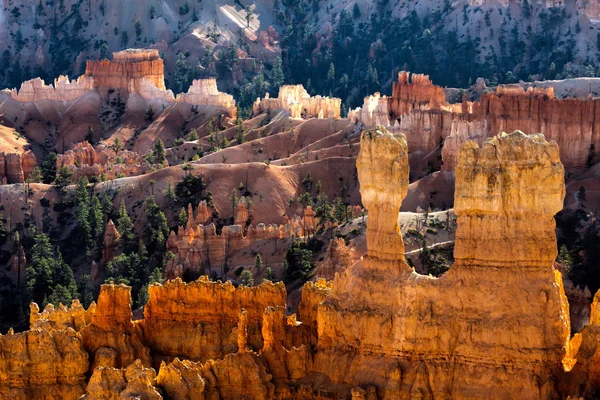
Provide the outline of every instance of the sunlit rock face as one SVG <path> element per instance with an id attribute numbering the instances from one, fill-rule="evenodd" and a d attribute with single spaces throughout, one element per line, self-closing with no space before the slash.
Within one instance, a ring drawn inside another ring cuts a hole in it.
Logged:
<path id="1" fill-rule="evenodd" d="M 264 99 L 257 99 L 253 107 L 254 115 L 274 110 L 281 109 L 288 111 L 293 118 L 340 118 L 341 104 L 342 99 L 318 96 L 311 97 L 302 85 L 285 85 L 280 88 L 278 98 L 271 98 L 267 95 Z"/>
<path id="2" fill-rule="evenodd" d="M 368 255 L 333 282 L 331 293 L 323 302 L 318 311 L 318 349 L 314 368 L 325 373 L 335 382 L 377 386 L 383 398 L 401 398 L 418 395 L 427 398 L 551 398 L 557 389 L 552 377 L 561 370 L 569 333 L 568 306 L 559 273 L 553 269 L 556 247 L 553 215 L 561 209 L 564 195 L 563 170 L 556 144 L 546 142 L 542 135 L 503 134 L 486 142 L 482 148 L 468 143 L 459 154 L 457 173 L 457 203 L 458 227 L 455 262 L 448 274 L 436 279 L 416 274 L 404 261 L 402 239 L 397 230 L 396 217 L 407 182 L 407 157 L 404 137 L 379 130 L 363 132 L 357 165 L 364 203 L 369 212 L 367 235 Z M 531 228 L 520 222 L 532 214 L 537 223 Z M 485 240 L 481 247 L 473 246 L 473 240 Z"/>

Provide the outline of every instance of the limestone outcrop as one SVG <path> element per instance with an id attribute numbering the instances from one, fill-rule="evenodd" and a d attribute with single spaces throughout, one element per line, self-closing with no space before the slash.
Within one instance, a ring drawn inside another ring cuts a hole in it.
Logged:
<path id="1" fill-rule="evenodd" d="M 232 95 L 220 92 L 217 87 L 216 79 L 208 79 L 194 80 L 187 93 L 178 94 L 175 101 L 179 103 L 183 102 L 188 104 L 202 106 L 211 106 L 220 107 L 224 109 L 228 117 L 235 118 L 237 113 L 236 103 Z"/>
<path id="2" fill-rule="evenodd" d="M 325 258 L 322 263 L 317 266 L 316 273 L 317 278 L 320 278 L 328 280 L 333 280 L 336 274 L 339 274 L 346 270 L 352 263 L 351 249 L 345 244 L 344 238 L 335 238 L 330 241 Z"/>
<path id="3" fill-rule="evenodd" d="M 85 75 L 80 77 L 76 80 L 70 81 L 67 76 L 61 76 L 54 80 L 54 84 L 47 85 L 41 78 L 36 78 L 22 83 L 20 89 L 12 89 L 9 93 L 12 99 L 22 103 L 37 102 L 49 100 L 53 101 L 68 102 L 73 101 L 94 89 L 94 79 Z"/>
<path id="4" fill-rule="evenodd" d="M 341 103 L 341 99 L 324 97 L 319 96 L 311 97 L 302 85 L 285 85 L 280 88 L 278 98 L 270 98 L 268 93 L 264 99 L 257 99 L 254 104 L 253 109 L 254 115 L 272 111 L 279 109 L 283 109 L 289 112 L 292 118 L 340 118 Z"/>
<path id="5" fill-rule="evenodd" d="M 55 308 L 51 303 L 47 305 L 41 313 L 39 307 L 36 303 L 31 303 L 30 308 L 30 329 L 42 329 L 50 331 L 61 331 L 70 328 L 79 333 L 84 327 L 90 323 L 96 307 L 94 302 L 86 311 L 77 298 L 72 303 L 70 308 L 65 307 L 62 303 Z"/>
<path id="6" fill-rule="evenodd" d="M 451 104 L 447 102 L 442 88 L 433 84 L 427 76 L 400 72 L 393 86 L 392 95 L 388 97 L 377 94 L 365 98 L 363 107 L 349 112 L 349 119 L 370 128 L 381 125 L 392 131 L 397 131 L 405 133 L 410 153 L 415 155 L 411 163 L 414 173 L 418 173 L 417 163 L 442 145 L 443 169 L 450 171 L 455 168 L 460 147 L 468 140 L 474 140 L 481 145 L 484 140 L 500 133 L 520 130 L 528 134 L 543 132 L 546 138 L 559 144 L 562 162 L 568 168 L 585 167 L 592 144 L 597 149 L 600 145 L 597 104 L 600 99 L 588 98 L 577 98 L 557 99 L 552 88 L 524 88 L 520 85 L 500 85 L 495 90 L 482 94 L 480 101 Z"/>
<path id="7" fill-rule="evenodd" d="M 552 379 L 562 371 L 562 359 L 569 346 L 569 327 L 568 306 L 559 273 L 552 268 L 557 254 L 553 215 L 561 209 L 564 194 L 563 171 L 556 144 L 546 142 L 541 135 L 527 136 L 521 133 L 498 136 L 480 147 L 470 143 L 460 152 L 457 170 L 457 195 L 455 211 L 458 218 L 454 266 L 440 279 L 418 275 L 404 261 L 402 240 L 398 232 L 396 217 L 407 183 L 407 158 L 404 137 L 379 131 L 364 132 L 357 164 L 365 206 L 369 211 L 367 234 L 368 254 L 333 282 L 331 292 L 318 309 L 318 348 L 314 368 L 330 377 L 335 382 L 364 386 L 375 385 L 381 399 L 418 396 L 426 398 L 551 398 L 557 389 Z M 526 215 L 535 215 L 536 227 L 523 225 Z M 476 239 L 486 242 L 486 252 Z"/>
<path id="8" fill-rule="evenodd" d="M 106 226 L 103 241 L 103 250 L 101 263 L 105 264 L 109 262 L 114 256 L 117 248 L 120 235 L 114 224 L 110 219 Z M 91 280 L 95 280 L 93 276 Z"/>
<path id="9" fill-rule="evenodd" d="M 256 350 L 261 350 L 263 342 L 261 331 L 263 310 L 269 306 L 286 306 L 286 292 L 283 283 L 274 284 L 267 282 L 255 287 L 235 287 L 229 282 L 222 284 L 208 281 L 207 277 L 202 277 L 198 280 L 185 285 L 180 279 L 167 282 L 163 285 L 152 285 L 148 288 L 149 300 L 144 309 L 144 318 L 139 324 L 144 341 L 152 350 L 156 357 L 160 355 L 167 358 L 180 357 L 203 362 L 207 360 L 221 358 L 227 354 L 236 353 L 238 344 L 237 331 L 240 309 L 246 310 L 247 322 L 248 346 Z"/>

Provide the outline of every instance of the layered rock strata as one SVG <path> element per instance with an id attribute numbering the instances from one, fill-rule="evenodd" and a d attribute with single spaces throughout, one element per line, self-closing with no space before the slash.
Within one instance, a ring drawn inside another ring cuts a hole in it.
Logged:
<path id="1" fill-rule="evenodd" d="M 415 160 L 426 157 L 443 145 L 442 153 L 445 170 L 454 170 L 459 150 L 462 144 L 469 140 L 475 140 L 481 145 L 486 138 L 492 137 L 504 131 L 509 132 L 519 129 L 528 134 L 542 132 L 548 140 L 555 140 L 560 146 L 561 160 L 567 168 L 583 167 L 587 163 L 591 145 L 600 146 L 600 127 L 597 116 L 597 103 L 600 99 L 586 98 L 557 99 L 552 88 L 524 88 L 519 85 L 500 85 L 494 90 L 482 94 L 481 101 L 450 104 L 446 101 L 443 89 L 432 84 L 427 76 L 400 72 L 390 97 L 376 95 L 366 97 L 362 108 L 350 111 L 348 116 L 351 121 L 370 127 L 381 125 L 391 130 L 405 132 L 410 153 L 418 156 Z M 411 161 L 411 166 L 415 166 L 418 161 Z"/>
<path id="2" fill-rule="evenodd" d="M 0 337 L 0 398 L 21 400 L 34 399 L 48 400 L 53 399 L 76 399 L 84 393 L 86 381 L 85 374 L 88 369 L 88 355 L 83 348 L 79 335 L 71 328 L 58 331 L 49 331 L 45 329 L 35 329 L 16 334 L 10 333 Z"/>
<path id="3" fill-rule="evenodd" d="M 247 316 L 246 330 L 248 337 L 247 343 L 250 348 L 257 350 L 262 348 L 263 340 L 261 335 L 263 310 L 269 306 L 286 306 L 286 292 L 283 283 L 274 284 L 267 282 L 257 287 L 235 287 L 229 282 L 223 284 L 211 282 L 202 278 L 187 285 L 179 279 L 167 282 L 163 285 L 152 285 L 148 288 L 149 300 L 144 309 L 144 318 L 139 324 L 145 342 L 155 354 L 163 356 L 167 359 L 181 357 L 203 362 L 210 359 L 221 358 L 227 354 L 236 352 L 238 348 L 237 328 L 241 309 L 246 310 Z"/>
<path id="4" fill-rule="evenodd" d="M 311 97 L 302 85 L 285 85 L 280 88 L 278 98 L 270 98 L 268 92 L 264 99 L 257 99 L 254 104 L 253 109 L 254 115 L 279 109 L 283 109 L 289 112 L 292 118 L 340 118 L 341 103 L 341 99 L 317 96 Z"/>
<path id="5" fill-rule="evenodd" d="M 87 61 L 85 75 L 93 77 L 94 85 L 95 88 L 104 88 L 123 89 L 130 93 L 141 92 L 141 82 L 146 79 L 159 89 L 166 90 L 164 79 L 164 63 L 159 55 L 159 51 L 155 49 L 129 49 L 122 51 L 113 53 L 113 60 Z"/>
<path id="6" fill-rule="evenodd" d="M 559 273 L 552 268 L 557 254 L 553 215 L 561 209 L 565 191 L 558 147 L 555 143 L 547 143 L 541 135 L 527 136 L 519 132 L 494 138 L 483 145 L 467 144 L 458 157 L 456 211 L 458 218 L 454 264 L 447 274 L 437 279 L 416 274 L 404 261 L 402 239 L 399 235 L 396 216 L 408 183 L 408 162 L 404 137 L 379 130 L 363 132 L 357 165 L 364 203 L 369 212 L 367 232 L 368 254 L 333 283 L 331 293 L 318 309 L 318 351 L 315 361 L 315 369 L 326 374 L 335 382 L 378 387 L 378 397 L 386 399 L 419 396 L 423 398 L 551 398 L 557 389 L 552 378 L 560 373 L 569 338 L 568 306 Z M 536 224 L 525 223 L 529 214 L 534 216 Z"/>

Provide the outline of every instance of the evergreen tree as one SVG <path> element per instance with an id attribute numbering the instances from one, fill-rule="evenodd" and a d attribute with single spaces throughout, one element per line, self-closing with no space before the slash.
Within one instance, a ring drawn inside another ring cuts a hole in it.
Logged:
<path id="1" fill-rule="evenodd" d="M 92 227 L 90 221 L 90 217 L 89 200 L 87 188 L 88 182 L 87 178 L 83 177 L 79 180 L 75 194 L 76 200 L 76 218 L 78 226 L 78 233 L 77 237 L 80 242 L 86 251 L 86 255 L 90 256 L 94 241 L 92 239 Z"/>
<path id="2" fill-rule="evenodd" d="M 265 271 L 265 280 L 272 281 L 270 282 L 275 282 L 276 278 L 276 277 L 271 267 L 267 267 Z"/>
<path id="3" fill-rule="evenodd" d="M 105 224 L 104 211 L 101 203 L 98 196 L 92 195 L 89 204 L 89 212 L 92 235 L 93 241 L 96 246 L 100 245 L 103 239 L 103 235 L 105 230 Z"/>
<path id="4" fill-rule="evenodd" d="M 159 206 L 157 205 L 153 196 L 151 196 L 146 199 L 145 204 L 147 216 L 146 220 L 146 228 L 144 234 L 145 241 L 149 252 L 153 254 L 156 253 L 162 253 L 164 250 L 169 231 L 165 214 L 161 211 Z"/>
<path id="5" fill-rule="evenodd" d="M 252 273 L 248 270 L 245 270 L 241 273 L 240 278 L 240 283 L 244 286 L 251 287 L 249 286 L 254 286 L 254 281 Z"/>
<path id="6" fill-rule="evenodd" d="M 197 141 L 199 138 L 199 136 L 196 130 L 197 129 L 193 129 L 189 132 L 188 136 L 188 140 L 191 141 Z"/>
<path id="7" fill-rule="evenodd" d="M 72 183 L 73 176 L 73 172 L 69 169 L 66 167 L 61 167 L 59 171 L 58 172 L 58 176 L 56 177 L 55 184 L 58 188 L 63 189 Z"/>
<path id="8" fill-rule="evenodd" d="M 136 17 L 135 22 L 135 27 L 136 39 L 139 40 L 141 39 L 142 28 L 140 18 L 138 17 Z"/>
<path id="9" fill-rule="evenodd" d="M 177 216 L 177 220 L 178 226 L 185 227 L 187 223 L 188 217 L 186 210 L 184 207 L 182 207 L 179 212 Z"/>
<path id="10" fill-rule="evenodd" d="M 261 254 L 260 253 L 256 255 L 255 262 L 255 267 L 258 273 L 261 269 L 262 269 L 263 265 Z"/>
<path id="11" fill-rule="evenodd" d="M 118 213 L 116 221 L 116 227 L 120 235 L 119 243 L 124 252 L 127 253 L 135 252 L 137 245 L 137 240 L 134 231 L 132 222 L 127 212 L 124 200 L 121 203 Z"/>
<path id="12" fill-rule="evenodd" d="M 37 234 L 34 238 L 34 245 L 32 248 L 30 262 L 26 269 L 26 287 L 28 299 L 44 306 L 50 301 L 57 306 L 59 301 L 68 304 L 77 296 L 77 288 L 72 269 L 63 260 L 61 253 L 53 250 L 49 238 L 44 234 Z"/>
<path id="13" fill-rule="evenodd" d="M 42 182 L 46 184 L 50 184 L 55 180 L 56 176 L 56 163 L 57 155 L 55 152 L 51 152 L 45 157 L 41 167 L 42 175 Z"/>
<path id="14" fill-rule="evenodd" d="M 145 115 L 145 119 L 147 122 L 151 122 L 154 118 L 154 112 L 153 107 L 151 104 L 146 111 Z"/>
<path id="15" fill-rule="evenodd" d="M 324 229 L 328 222 L 335 222 L 334 212 L 333 214 L 333 208 L 329 202 L 326 194 L 322 194 L 318 196 L 317 201 L 315 212 L 316 216 L 319 221 L 319 226 Z"/>
<path id="16" fill-rule="evenodd" d="M 152 151 L 152 155 L 153 163 L 156 164 L 162 165 L 165 163 L 166 159 L 166 154 L 164 145 L 163 141 L 159 138 L 154 144 L 153 150 Z"/>
<path id="17" fill-rule="evenodd" d="M 284 84 L 285 78 L 282 65 L 282 61 L 280 57 L 276 57 L 273 62 L 272 70 L 271 75 L 271 81 L 274 94 L 278 94 L 279 88 Z"/>
<path id="18" fill-rule="evenodd" d="M 237 118 L 236 121 L 236 133 L 235 137 L 237 144 L 241 144 L 244 143 L 245 139 L 243 124 L 243 120 L 241 118 Z"/>
<path id="19" fill-rule="evenodd" d="M 86 136 L 86 141 L 91 144 L 93 144 L 95 143 L 94 136 L 94 131 L 92 127 L 90 126 L 88 126 L 88 130 Z"/>
<path id="20" fill-rule="evenodd" d="M 347 222 L 348 218 L 347 211 L 347 206 L 339 196 L 335 201 L 334 206 L 334 216 L 336 221 L 341 224 Z"/>

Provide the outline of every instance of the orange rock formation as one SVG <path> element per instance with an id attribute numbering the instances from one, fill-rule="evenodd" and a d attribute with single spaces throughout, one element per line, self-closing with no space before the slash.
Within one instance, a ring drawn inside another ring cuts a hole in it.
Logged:
<path id="1" fill-rule="evenodd" d="M 507 399 L 593 398 L 600 388 L 600 294 L 593 299 L 589 324 L 570 340 L 569 309 L 560 274 L 553 266 L 557 253 L 553 214 L 561 209 L 565 190 L 558 146 L 541 135 L 503 134 L 485 141 L 481 147 L 472 142 L 463 146 L 458 155 L 455 212 L 458 218 L 454 266 L 440 278 L 419 275 L 404 261 L 404 245 L 398 230 L 397 213 L 408 187 L 408 156 L 405 136 L 380 128 L 363 131 L 357 164 L 364 203 L 369 211 L 367 230 L 368 254 L 329 283 L 324 280 L 305 284 L 299 309 L 301 322 L 285 314 L 286 294 L 284 283 L 266 282 L 256 287 L 234 287 L 232 283 L 210 282 L 206 276 L 186 285 L 180 279 L 150 286 L 143 320 L 132 321 L 130 289 L 122 285 L 103 285 L 97 302 L 86 311 L 76 300 L 69 308 L 47 306 L 42 312 L 32 304 L 29 332 L 0 336 L 0 397 L 21 399 L 134 398 L 213 399 L 396 399 L 400 398 Z M 183 237 L 199 227 L 192 214 Z M 205 220 L 210 216 L 205 203 L 196 219 Z"/>
<path id="2" fill-rule="evenodd" d="M 416 274 L 404 261 L 402 240 L 398 232 L 396 215 L 408 183 L 406 143 L 403 137 L 379 130 L 364 132 L 357 164 L 363 197 L 369 213 L 367 234 L 368 254 L 333 283 L 331 293 L 318 309 L 319 350 L 315 362 L 315 369 L 326 374 L 335 382 L 364 386 L 375 385 L 381 398 L 423 397 L 428 398 L 550 398 L 556 389 L 550 382 L 560 372 L 569 336 L 568 307 L 558 272 L 552 268 L 557 254 L 553 215 L 561 209 L 564 195 L 563 169 L 558 156 L 558 147 L 545 141 L 542 136 L 527 136 L 520 133 L 499 136 L 485 143 L 482 149 L 471 143 L 461 151 L 457 171 L 456 211 L 458 218 L 454 265 L 446 275 L 436 279 Z M 534 215 L 536 225 L 522 223 L 525 215 Z"/>
<path id="3" fill-rule="evenodd" d="M 73 149 L 67 151 L 63 154 L 59 154 L 56 161 L 57 171 L 64 166 L 72 172 L 75 180 L 77 180 L 81 177 L 103 177 L 106 179 L 114 179 L 118 177 L 142 175 L 151 171 L 152 167 L 144 158 L 143 156 L 131 151 L 125 150 L 120 150 L 118 154 L 103 143 L 95 147 L 87 142 L 80 142 L 75 145 Z"/>
<path id="4" fill-rule="evenodd" d="M 482 95 L 481 101 L 472 103 L 465 101 L 461 104 L 449 104 L 441 87 L 433 85 L 427 76 L 400 72 L 390 97 L 382 97 L 378 94 L 366 97 L 363 107 L 349 112 L 349 118 L 354 122 L 360 122 L 369 128 L 380 124 L 388 129 L 405 133 L 409 151 L 420 155 L 419 159 L 433 151 L 443 142 L 444 170 L 454 170 L 461 144 L 473 139 L 481 145 L 486 138 L 494 136 L 504 131 L 509 132 L 520 130 L 529 134 L 543 132 L 547 139 L 559 143 L 562 163 L 568 168 L 585 166 L 589 153 L 590 145 L 600 146 L 600 126 L 596 117 L 599 99 L 556 99 L 552 88 L 530 88 L 526 90 L 518 85 L 501 85 L 494 91 Z"/>
<path id="5" fill-rule="evenodd" d="M 269 306 L 285 306 L 286 298 L 285 286 L 281 283 L 274 284 L 267 282 L 257 287 L 235 287 L 229 282 L 223 284 L 211 282 L 202 278 L 187 285 L 179 279 L 167 282 L 163 285 L 153 285 L 148 288 L 149 300 L 144 309 L 144 319 L 140 324 L 144 341 L 152 350 L 156 357 L 174 358 L 181 357 L 203 362 L 210 359 L 220 358 L 227 354 L 236 352 L 238 344 L 237 329 L 240 310 L 245 308 L 247 315 L 247 345 L 256 350 L 262 349 L 262 338 L 261 331 L 263 310 Z"/>
<path id="6" fill-rule="evenodd" d="M 141 91 L 141 82 L 147 79 L 156 87 L 165 91 L 164 74 L 164 63 L 156 49 L 129 49 L 122 51 L 113 53 L 113 60 L 87 61 L 85 75 L 93 77 L 95 88 L 117 88 L 125 90 L 131 93 Z"/>

